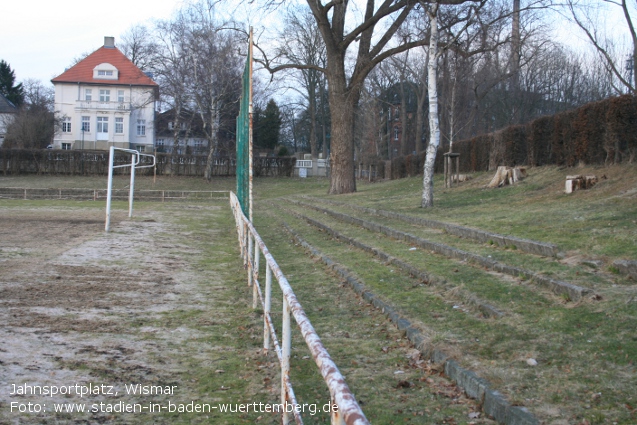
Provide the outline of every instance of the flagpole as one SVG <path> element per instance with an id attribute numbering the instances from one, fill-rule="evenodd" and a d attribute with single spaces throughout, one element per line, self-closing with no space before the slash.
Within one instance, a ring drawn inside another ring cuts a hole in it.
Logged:
<path id="1" fill-rule="evenodd" d="M 248 51 L 249 57 L 249 111 L 249 127 L 248 131 L 249 149 L 249 219 L 251 223 L 253 220 L 253 97 L 252 88 L 253 68 L 252 64 L 253 60 L 253 30 L 250 26 L 249 43 Z"/>

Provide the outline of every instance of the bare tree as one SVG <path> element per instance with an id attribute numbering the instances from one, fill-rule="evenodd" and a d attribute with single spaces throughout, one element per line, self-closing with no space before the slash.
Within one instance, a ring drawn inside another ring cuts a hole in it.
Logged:
<path id="1" fill-rule="evenodd" d="M 145 25 L 137 24 L 130 28 L 121 36 L 121 40 L 118 45 L 121 51 L 139 68 L 143 71 L 150 72 L 157 68 L 158 50 L 159 48 L 151 31 Z"/>
<path id="2" fill-rule="evenodd" d="M 362 12 L 358 10 L 353 2 L 345 1 L 331 1 L 327 2 L 308 0 L 307 3 L 317 24 L 325 45 L 327 62 L 324 67 L 287 63 L 282 64 L 270 63 L 266 58 L 262 61 L 271 72 L 292 68 L 313 68 L 325 73 L 327 79 L 331 117 L 331 149 L 330 160 L 332 169 L 329 194 L 351 193 L 356 190 L 354 171 L 354 134 L 355 114 L 358 107 L 364 80 L 372 69 L 383 60 L 404 51 L 428 43 L 424 39 L 410 36 L 396 39 L 395 35 L 413 11 L 417 3 L 413 0 L 385 0 L 378 4 L 373 0 L 368 0 Z M 444 4 L 460 4 L 465 0 L 444 0 Z M 355 55 L 350 51 L 355 44 L 359 45 Z"/>
<path id="3" fill-rule="evenodd" d="M 310 151 L 313 157 L 317 157 L 318 150 L 317 135 L 317 94 L 323 75 L 319 69 L 325 67 L 325 47 L 316 23 L 308 8 L 300 7 L 289 11 L 286 17 L 286 25 L 280 36 L 282 42 L 278 49 L 278 55 L 289 62 L 301 64 L 309 66 L 297 70 L 300 75 L 299 83 L 303 90 L 300 94 L 306 100 L 310 122 L 309 133 Z"/>
<path id="4" fill-rule="evenodd" d="M 616 79 L 615 89 L 620 93 L 627 91 L 633 94 L 637 93 L 637 73 L 634 68 L 637 55 L 637 30 L 633 21 L 634 5 L 630 6 L 627 0 L 602 0 L 601 5 L 593 5 L 575 0 L 567 0 L 566 7 L 572 20 L 583 32 L 597 52 L 609 73 Z M 627 50 L 618 49 L 616 37 L 621 28 L 613 28 L 615 38 L 613 39 L 604 35 L 604 27 L 596 17 L 599 10 L 594 6 L 601 6 L 619 10 L 623 16 L 630 41 L 630 46 Z"/>
<path id="5" fill-rule="evenodd" d="M 54 99 L 54 90 L 52 86 L 44 86 L 40 80 L 28 79 L 22 83 L 24 88 L 24 101 L 14 118 L 7 124 L 6 136 L 3 147 L 8 148 L 38 149 L 45 148 L 52 143 L 54 135 L 60 126 L 60 117 L 53 111 Z"/>

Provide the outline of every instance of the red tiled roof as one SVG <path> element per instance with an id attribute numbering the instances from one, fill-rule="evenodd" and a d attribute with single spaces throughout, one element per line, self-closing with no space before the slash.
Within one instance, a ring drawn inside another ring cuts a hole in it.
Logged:
<path id="1" fill-rule="evenodd" d="M 50 80 L 54 83 L 58 82 L 69 83 L 87 83 L 117 85 L 132 85 L 151 86 L 158 87 L 157 83 L 145 74 L 135 65 L 120 51 L 115 47 L 102 47 L 97 50 L 70 68 L 60 75 Z M 109 63 L 118 69 L 118 80 L 98 79 L 93 79 L 93 71 L 96 66 L 104 63 Z"/>

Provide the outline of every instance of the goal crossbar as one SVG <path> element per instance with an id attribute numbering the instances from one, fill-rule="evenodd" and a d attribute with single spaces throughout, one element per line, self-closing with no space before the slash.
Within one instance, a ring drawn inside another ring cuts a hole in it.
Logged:
<path id="1" fill-rule="evenodd" d="M 118 168 L 131 167 L 131 172 L 129 194 L 129 217 L 132 217 L 133 213 L 133 208 L 135 173 L 135 169 L 148 168 L 155 167 L 156 163 L 156 156 L 149 154 L 143 154 L 136 150 L 122 148 L 118 148 L 111 146 L 109 151 L 108 182 L 107 191 L 106 214 L 105 231 L 110 232 L 110 216 L 112 193 L 113 169 Z M 129 164 L 114 165 L 115 150 L 131 154 L 131 163 Z M 141 157 L 148 157 L 152 158 L 152 164 L 140 165 Z"/>

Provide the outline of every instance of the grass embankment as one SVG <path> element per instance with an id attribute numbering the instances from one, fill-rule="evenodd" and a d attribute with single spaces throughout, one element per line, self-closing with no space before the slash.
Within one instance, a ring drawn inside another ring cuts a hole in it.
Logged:
<path id="1" fill-rule="evenodd" d="M 326 186 L 309 188 L 303 194 L 455 223 L 509 235 L 557 244 L 566 253 L 563 259 L 545 258 L 457 238 L 453 236 L 311 199 L 317 205 L 398 229 L 552 277 L 593 289 L 594 295 L 576 303 L 532 283 L 494 273 L 420 250 L 308 209 L 274 198 L 298 193 L 294 181 L 287 192 L 266 182 L 257 181 L 257 225 L 273 252 L 286 252 L 280 261 L 285 271 L 289 256 L 304 254 L 300 248 L 290 252 L 289 236 L 282 234 L 281 222 L 286 222 L 311 244 L 356 273 L 370 289 L 390 304 L 395 305 L 416 323 L 435 346 L 442 348 L 504 392 L 513 404 L 525 406 L 548 423 L 636 423 L 635 402 L 637 383 L 633 362 L 637 359 L 637 339 L 634 321 L 637 315 L 637 288 L 632 280 L 614 273 L 612 260 L 637 258 L 637 174 L 632 166 L 582 169 L 531 168 L 529 178 L 516 186 L 493 190 L 483 189 L 492 175 L 481 174 L 469 183 L 453 189 L 437 190 L 436 207 L 431 210 L 418 209 L 421 181 L 417 178 L 373 184 L 360 184 L 358 193 L 335 197 L 325 196 Z M 327 237 L 293 213 L 306 215 L 368 245 L 373 246 L 447 281 L 446 289 L 424 285 L 392 267 L 382 264 L 370 255 Z M 607 175 L 595 188 L 570 195 L 563 194 L 564 175 L 574 173 Z M 502 319 L 485 319 L 456 295 L 467 292 L 472 293 L 506 313 Z M 298 291 L 307 286 L 309 292 L 305 299 L 314 301 L 311 288 L 332 276 L 320 265 L 323 275 L 308 274 L 292 281 Z M 369 385 L 362 381 L 350 382 L 356 392 L 365 393 Z M 527 359 L 537 360 L 538 366 L 529 366 Z"/>
<path id="2" fill-rule="evenodd" d="M 376 423 L 481 423 L 467 416 L 472 408 L 428 366 L 409 359 L 414 353 L 401 335 L 380 315 L 341 284 L 339 279 L 293 244 L 281 225 L 285 221 L 310 243 L 357 274 L 374 293 L 396 307 L 418 325 L 431 342 L 486 379 L 513 403 L 527 407 L 539 418 L 553 424 L 635 424 L 637 384 L 634 362 L 637 358 L 637 287 L 634 281 L 613 272 L 613 259 L 637 259 L 637 171 L 634 166 L 564 169 L 553 167 L 529 169 L 529 177 L 516 186 L 497 189 L 484 189 L 492 174 L 476 174 L 473 180 L 451 189 L 443 189 L 436 179 L 435 209 L 420 209 L 421 177 L 371 184 L 360 181 L 357 194 L 327 197 L 328 182 L 324 179 L 256 179 L 255 184 L 255 225 L 287 276 L 311 320 L 371 420 Z M 429 218 L 519 237 L 557 244 L 565 253 L 565 259 L 549 259 L 461 239 L 446 234 L 326 203 L 320 206 L 359 217 L 556 278 L 593 289 L 595 296 L 576 303 L 535 285 L 422 251 L 285 201 L 285 196 L 306 195 Z M 292 213 L 305 214 L 347 235 L 386 252 L 447 281 L 448 287 L 428 286 L 354 248 L 335 241 Z M 292 376 L 300 402 L 321 402 L 328 397 L 302 341 L 294 334 Z M 153 189 L 216 190 L 234 189 L 234 180 L 219 180 L 210 185 L 195 179 L 163 179 L 153 186 L 150 179 L 138 178 L 137 188 Z M 564 177 L 568 174 L 595 174 L 607 177 L 591 190 L 563 195 Z M 506 313 L 502 319 L 485 319 L 457 295 L 470 292 Z M 214 261 L 208 267 L 240 286 L 241 276 Z M 30 186 L 31 176 L 20 181 L 0 179 L 2 186 Z M 261 331 L 252 323 L 241 335 L 252 340 Z M 56 178 L 48 178 L 43 187 L 62 187 Z M 78 187 L 82 179 L 72 178 L 63 187 Z M 307 416 L 308 423 L 322 423 L 327 419 Z M 538 366 L 529 366 L 527 359 L 536 359 Z M 127 183 L 123 177 L 119 183 L 123 188 Z M 280 311 L 280 302 L 272 310 Z"/>

